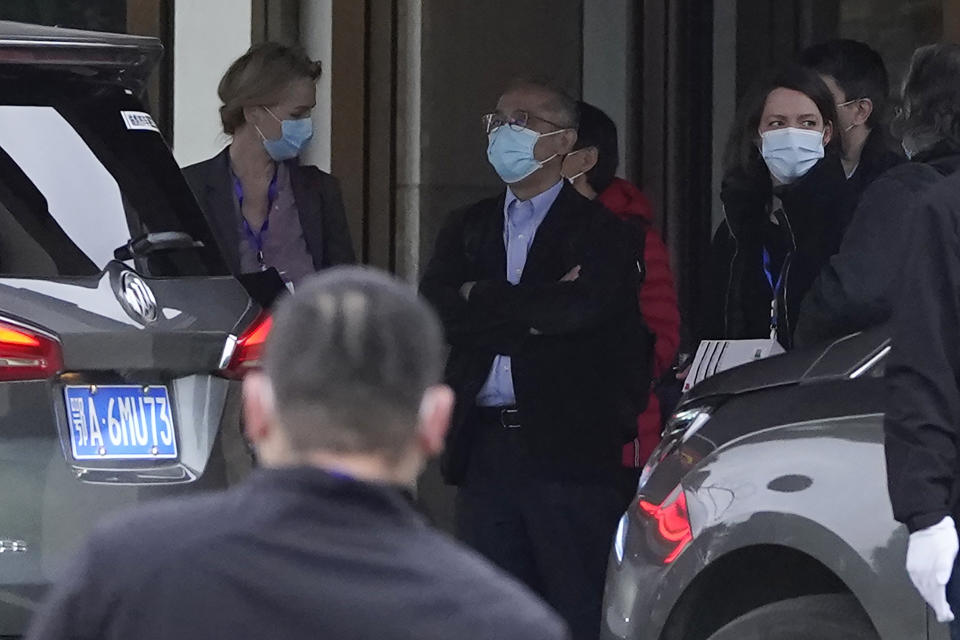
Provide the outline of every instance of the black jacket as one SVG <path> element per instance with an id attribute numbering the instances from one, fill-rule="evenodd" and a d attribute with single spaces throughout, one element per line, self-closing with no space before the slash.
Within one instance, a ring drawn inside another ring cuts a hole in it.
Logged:
<path id="1" fill-rule="evenodd" d="M 883 127 L 875 127 L 868 136 L 861 152 L 860 160 L 855 172 L 846 182 L 843 210 L 846 217 L 843 224 L 848 225 L 861 198 L 867 189 L 874 181 L 891 168 L 906 161 L 902 152 L 893 150 L 896 142 L 892 140 Z"/>
<path id="2" fill-rule="evenodd" d="M 261 471 L 229 492 L 151 505 L 100 527 L 52 591 L 44 609 L 36 614 L 29 638 L 36 640 L 92 639 L 105 640 L 313 639 L 446 640 L 562 640 L 568 637 L 559 618 L 526 589 L 444 535 L 429 528 L 396 489 L 333 476 L 312 467 Z"/>
<path id="3" fill-rule="evenodd" d="M 348 264 L 356 262 L 339 186 L 337 179 L 313 166 L 300 166 L 295 159 L 286 162 L 305 240 L 316 270 L 339 264 Z M 240 228 L 229 161 L 229 146 L 213 158 L 184 168 L 183 172 L 209 223 L 231 272 L 237 274 L 240 270 Z"/>
<path id="4" fill-rule="evenodd" d="M 764 272 L 763 252 L 774 190 L 761 159 L 753 170 L 729 172 L 722 184 L 721 196 L 726 219 L 717 230 L 711 251 L 711 261 L 698 334 L 703 339 L 740 339 L 769 337 L 772 290 Z M 779 305 L 780 315 L 778 337 L 785 347 L 790 348 L 801 302 L 824 264 L 839 248 L 843 231 L 843 191 L 846 179 L 838 157 L 829 154 L 798 181 L 775 190 L 782 202 L 785 221 L 779 228 L 791 250 L 784 268 L 784 285 L 780 288 Z"/>
<path id="5" fill-rule="evenodd" d="M 476 396 L 484 383 L 497 353 L 511 356 L 515 391 L 523 425 L 522 431 L 543 474 L 584 479 L 617 472 L 622 444 L 635 434 L 635 421 L 649 394 L 649 371 L 645 386 L 641 375 L 633 376 L 624 371 L 628 361 L 648 363 L 650 357 L 627 345 L 642 325 L 637 304 L 634 253 L 622 223 L 601 205 L 585 199 L 566 183 L 537 231 L 519 285 L 512 285 L 505 279 L 504 194 L 451 213 L 437 239 L 434 255 L 425 269 L 420 291 L 440 313 L 451 348 L 445 378 L 457 393 L 457 404 L 443 462 L 444 479 L 455 484 L 463 479 L 475 426 L 470 418 Z M 583 268 L 576 282 L 558 282 L 577 264 Z M 468 303 L 459 293 L 462 283 L 476 281 Z"/>
<path id="6" fill-rule="evenodd" d="M 912 223 L 912 212 L 922 193 L 945 175 L 949 175 L 960 169 L 960 155 L 954 149 L 937 148 L 915 157 L 915 161 L 891 169 L 873 183 L 865 192 L 846 232 L 839 252 L 831 258 L 803 302 L 795 337 L 798 346 L 814 344 L 837 338 L 883 323 L 890 317 L 890 289 L 903 267 L 903 239 L 905 231 Z"/>
<path id="7" fill-rule="evenodd" d="M 960 173 L 954 173 L 931 187 L 911 215 L 911 223 L 904 228 L 904 268 L 894 296 L 892 321 L 893 349 L 886 364 L 887 402 L 885 421 L 888 482 L 894 517 L 914 531 L 931 526 L 951 514 L 957 519 L 960 482 L 960 318 Z"/>

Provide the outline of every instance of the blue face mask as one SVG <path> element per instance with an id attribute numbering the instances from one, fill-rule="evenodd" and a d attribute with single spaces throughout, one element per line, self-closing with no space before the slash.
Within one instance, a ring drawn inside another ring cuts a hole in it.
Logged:
<path id="1" fill-rule="evenodd" d="M 534 148 L 541 137 L 546 137 L 565 131 L 565 129 L 542 134 L 527 128 L 515 129 L 507 124 L 495 129 L 488 134 L 488 160 L 504 182 L 510 184 L 518 182 L 529 176 L 559 155 L 555 154 L 542 161 L 535 160 Z"/>
<path id="2" fill-rule="evenodd" d="M 263 108 L 276 120 L 281 123 L 282 137 L 276 140 L 267 139 L 257 126 L 257 132 L 261 135 L 263 144 L 267 152 L 274 161 L 283 161 L 296 158 L 302 149 L 313 136 L 312 121 L 310 117 L 292 120 L 279 120 L 268 107 Z"/>
<path id="3" fill-rule="evenodd" d="M 822 131 L 786 127 L 767 131 L 761 134 L 761 154 L 772 176 L 781 184 L 790 184 L 804 175 L 825 155 Z"/>

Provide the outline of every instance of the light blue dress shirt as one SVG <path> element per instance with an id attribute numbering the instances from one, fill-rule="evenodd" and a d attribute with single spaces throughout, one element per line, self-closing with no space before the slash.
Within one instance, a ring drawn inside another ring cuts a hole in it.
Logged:
<path id="1" fill-rule="evenodd" d="M 504 207 L 504 238 L 506 253 L 506 278 L 512 284 L 519 284 L 529 251 L 537 231 L 556 199 L 563 185 L 562 180 L 548 190 L 526 201 L 519 200 L 508 187 Z M 477 405 L 485 407 L 510 406 L 516 404 L 510 357 L 501 354 L 496 356 L 488 378 L 476 398 Z"/>

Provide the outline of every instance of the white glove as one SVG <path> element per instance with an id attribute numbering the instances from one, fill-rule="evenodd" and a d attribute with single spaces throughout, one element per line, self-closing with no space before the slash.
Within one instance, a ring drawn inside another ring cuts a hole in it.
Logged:
<path id="1" fill-rule="evenodd" d="M 946 598 L 946 586 L 949 581 L 958 552 L 958 536 L 954 521 L 949 515 L 936 525 L 916 532 L 910 535 L 907 554 L 906 567 L 912 582 L 923 598 L 933 609 L 939 622 L 953 622 L 954 615 Z"/>

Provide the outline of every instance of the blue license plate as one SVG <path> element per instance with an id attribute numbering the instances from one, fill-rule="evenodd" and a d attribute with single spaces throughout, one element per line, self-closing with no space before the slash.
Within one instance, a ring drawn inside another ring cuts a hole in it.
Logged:
<path id="1" fill-rule="evenodd" d="M 177 459 L 177 443 L 172 411 L 166 386 L 148 386 L 121 385 L 117 386 L 67 386 L 64 391 L 74 459 Z"/>

